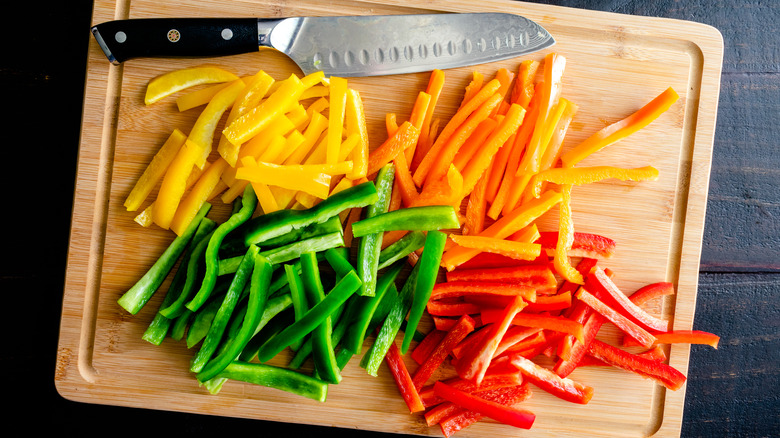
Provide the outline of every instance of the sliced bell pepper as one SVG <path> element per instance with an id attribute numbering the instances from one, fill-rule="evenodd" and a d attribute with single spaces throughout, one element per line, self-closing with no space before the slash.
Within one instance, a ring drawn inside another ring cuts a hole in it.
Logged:
<path id="1" fill-rule="evenodd" d="M 573 240 L 568 253 L 571 257 L 583 257 L 595 259 L 603 259 L 613 257 L 616 247 L 616 242 L 612 239 L 597 234 L 578 232 L 574 231 Z M 541 244 L 542 248 L 549 252 L 554 252 L 558 239 L 558 231 L 541 231 L 539 239 L 534 242 Z"/>
<path id="2" fill-rule="evenodd" d="M 515 85 L 510 96 L 510 102 L 519 104 L 527 109 L 534 93 L 534 79 L 538 70 L 540 63 L 534 60 L 522 60 L 518 67 L 518 72 L 515 81 Z"/>
<path id="3" fill-rule="evenodd" d="M 450 327 L 446 330 L 436 327 L 428 332 L 425 337 L 411 352 L 411 358 L 419 365 L 425 362 L 425 361 L 446 335 Z"/>
<path id="4" fill-rule="evenodd" d="M 337 384 L 342 380 L 336 361 L 334 349 L 332 343 L 332 333 L 333 321 L 329 314 L 313 330 L 311 335 L 312 343 L 312 351 L 316 370 L 321 379 L 331 383 Z M 321 280 L 316 254 L 312 251 L 300 255 L 301 267 L 301 277 L 306 298 L 310 308 L 314 308 L 325 299 L 325 293 Z M 305 315 L 297 321 L 304 320 Z"/>
<path id="5" fill-rule="evenodd" d="M 659 333 L 654 335 L 656 339 L 653 345 L 657 346 L 663 344 L 669 344 L 680 343 L 691 344 L 708 345 L 717 349 L 720 340 L 719 336 L 712 333 L 695 330 L 677 330 L 664 333 Z M 631 336 L 624 339 L 623 346 L 641 345 Z"/>
<path id="6" fill-rule="evenodd" d="M 187 195 L 182 199 L 177 208 L 169 228 L 178 235 L 182 233 L 193 219 L 202 205 L 207 201 L 213 191 L 217 186 L 219 182 L 223 171 L 227 168 L 228 164 L 224 159 L 218 158 L 215 162 L 210 165 L 203 173 Z"/>
<path id="7" fill-rule="evenodd" d="M 641 306 L 651 300 L 663 296 L 675 294 L 675 289 L 673 284 L 669 282 L 659 282 L 657 283 L 649 284 L 639 289 L 629 296 L 629 300 L 637 306 Z"/>
<path id="8" fill-rule="evenodd" d="M 540 255 L 541 249 L 541 245 L 534 243 L 520 242 L 481 236 L 455 235 L 454 234 L 449 237 L 454 243 L 462 247 L 477 249 L 487 252 L 497 253 L 511 258 L 523 260 L 534 260 Z"/>
<path id="9" fill-rule="evenodd" d="M 631 301 L 615 284 L 603 270 L 597 266 L 587 277 L 586 284 L 586 288 L 595 296 L 617 311 L 630 318 L 641 326 L 648 330 L 659 332 L 665 332 L 669 331 L 669 322 L 651 315 Z"/>
<path id="10" fill-rule="evenodd" d="M 661 362 L 645 358 L 625 351 L 595 339 L 588 347 L 588 354 L 610 365 L 629 371 L 633 372 L 645 378 L 649 378 L 672 390 L 676 390 L 680 389 L 687 379 L 683 374 L 674 368 Z"/>
<path id="11" fill-rule="evenodd" d="M 367 176 L 369 149 L 369 141 L 364 109 L 362 100 L 358 91 L 353 89 L 348 89 L 347 96 L 345 114 L 345 128 L 347 133 L 359 135 L 359 142 L 350 155 L 350 157 L 354 164 L 353 169 L 347 176 L 351 179 L 359 179 Z"/>
<path id="12" fill-rule="evenodd" d="M 453 348 L 475 329 L 475 321 L 470 317 L 464 314 L 457 322 L 446 334 L 439 344 L 433 350 L 424 361 L 417 369 L 412 376 L 413 383 L 418 392 L 420 391 L 437 369 L 442 365 Z"/>
<path id="13" fill-rule="evenodd" d="M 431 95 L 421 90 L 418 94 L 410 114 L 409 119 L 410 123 L 420 131 L 422 131 L 424 120 L 427 113 L 427 109 L 431 101 Z M 404 157 L 408 163 L 413 160 L 416 148 L 419 141 L 419 135 L 418 137 L 418 141 L 405 150 Z"/>
<path id="14" fill-rule="evenodd" d="M 389 347 L 388 351 L 385 357 L 385 361 L 390 369 L 392 377 L 411 413 L 420 412 L 425 409 L 415 386 L 403 360 L 403 358 L 396 345 L 393 342 Z"/>
<path id="15" fill-rule="evenodd" d="M 519 284 L 537 287 L 551 287 L 556 285 L 557 281 L 554 275 L 548 266 L 539 264 L 530 264 L 505 267 L 483 268 L 457 269 L 446 273 L 447 282 L 474 282 L 485 281 L 490 282 Z"/>
<path id="16" fill-rule="evenodd" d="M 560 187 L 562 199 L 559 205 L 558 238 L 555 248 L 553 260 L 553 264 L 557 273 L 570 283 L 579 284 L 584 284 L 584 277 L 571 263 L 568 253 L 569 248 L 572 246 L 574 238 L 574 228 L 571 204 L 571 198 L 572 186 L 569 184 L 564 184 Z"/>
<path id="17" fill-rule="evenodd" d="M 202 154 L 201 148 L 194 143 L 188 140 L 180 149 L 166 171 L 156 198 L 154 202 L 154 206 L 151 211 L 153 222 L 164 229 L 168 229 L 187 187 L 187 181 L 197 161 Z"/>
<path id="18" fill-rule="evenodd" d="M 382 249 L 379 256 L 379 264 L 377 269 L 381 270 L 389 266 L 413 252 L 418 250 L 423 247 L 426 236 L 424 232 L 420 231 L 414 231 L 406 234 L 398 240 Z"/>
<path id="19" fill-rule="evenodd" d="M 435 394 L 457 405 L 495 420 L 502 423 L 525 429 L 530 429 L 535 419 L 535 415 L 528 411 L 512 408 L 493 401 L 485 400 L 457 389 L 455 389 L 440 381 L 435 383 L 434 388 Z"/>
<path id="20" fill-rule="evenodd" d="M 531 398 L 531 392 L 528 385 L 516 385 L 516 386 L 484 391 L 480 391 L 479 397 L 489 401 L 493 401 L 505 406 L 514 406 L 523 401 Z M 481 413 L 469 410 L 464 410 L 442 419 L 439 424 L 443 434 L 447 437 L 451 436 L 456 432 L 480 420 L 484 416 Z"/>
<path id="21" fill-rule="evenodd" d="M 200 224 L 205 224 L 209 227 L 210 231 L 201 238 L 196 241 L 190 257 L 185 263 L 184 259 L 180 268 L 186 272 L 184 283 L 179 294 L 175 300 L 160 309 L 160 313 L 169 318 L 173 318 L 178 316 L 184 312 L 190 310 L 185 308 L 185 303 L 189 301 L 193 290 L 195 289 L 196 282 L 199 278 L 199 270 L 205 265 L 204 254 L 214 230 L 217 226 L 216 222 L 204 217 Z M 240 260 L 244 256 L 240 256 L 239 262 L 233 271 L 235 272 L 240 264 Z"/>
<path id="22" fill-rule="evenodd" d="M 265 257 L 273 264 L 281 264 L 299 258 L 303 254 L 309 252 L 321 252 L 330 249 L 344 246 L 343 234 L 340 230 L 335 232 L 307 238 L 278 247 L 260 252 Z"/>
<path id="23" fill-rule="evenodd" d="M 482 308 L 478 305 L 458 300 L 440 299 L 442 300 L 431 300 L 426 305 L 426 310 L 431 316 L 450 317 L 454 316 L 457 317 L 468 314 L 477 314 Z"/>
<path id="24" fill-rule="evenodd" d="M 245 157 L 242 161 L 242 166 L 237 169 L 236 174 L 237 179 L 277 186 L 293 190 L 300 190 L 322 199 L 327 198 L 330 191 L 331 175 L 302 165 L 279 165 L 263 162 L 256 162 L 252 157 Z"/>
<path id="25" fill-rule="evenodd" d="M 583 185 L 602 181 L 608 179 L 617 179 L 623 181 L 653 181 L 658 179 L 659 173 L 657 169 L 651 166 L 630 169 L 611 166 L 593 166 L 589 167 L 569 168 L 553 168 L 544 170 L 533 176 L 532 180 L 533 192 L 534 196 L 540 196 L 542 182 L 551 182 L 557 184 Z"/>
<path id="26" fill-rule="evenodd" d="M 393 162 L 396 169 L 396 177 L 395 186 L 398 190 L 399 195 L 403 204 L 410 206 L 413 204 L 419 194 L 414 184 L 408 165 L 408 161 L 404 155 L 405 154 L 397 154 Z M 394 187 L 394 195 L 396 190 Z"/>
<path id="27" fill-rule="evenodd" d="M 518 296 L 527 301 L 532 302 L 536 300 L 536 293 L 535 288 L 520 284 L 506 283 L 484 281 L 448 281 L 448 282 L 436 284 L 431 294 L 430 300 L 439 300 L 453 298 L 460 298 L 474 296 L 484 296 L 496 299 L 502 297 L 514 297 Z"/>
<path id="28" fill-rule="evenodd" d="M 679 98 L 678 94 L 670 87 L 637 111 L 631 115 L 602 129 L 560 157 L 565 167 L 573 167 L 588 156 L 634 133 L 648 125 L 669 109 Z"/>
<path id="29" fill-rule="evenodd" d="M 437 280 L 440 262 L 446 241 L 446 234 L 440 231 L 434 230 L 430 230 L 427 234 L 422 255 L 418 264 L 419 268 L 416 276 L 413 296 L 402 344 L 400 348 L 402 354 L 406 354 L 413 338 L 413 336 L 422 317 Z"/>
<path id="30" fill-rule="evenodd" d="M 329 101 L 330 105 L 329 112 L 329 119 L 327 139 L 327 150 L 325 163 L 333 164 L 337 162 L 342 140 L 343 129 L 344 125 L 348 86 L 347 79 L 339 77 L 331 77 L 329 83 Z"/>
<path id="31" fill-rule="evenodd" d="M 189 92 L 176 98 L 176 104 L 179 111 L 182 112 L 201 106 L 205 105 L 222 89 L 226 87 L 229 83 L 220 82 L 209 86 L 208 87 Z M 248 80 L 245 78 L 240 78 L 245 82 Z"/>
<path id="32" fill-rule="evenodd" d="M 358 295 L 365 296 L 374 296 L 376 291 L 377 273 L 382 245 L 383 231 L 362 236 L 359 241 L 357 260 L 357 271 L 362 283 Z M 395 168 L 393 164 L 387 164 L 380 169 L 374 182 L 378 195 L 378 200 L 366 208 L 365 218 L 369 219 L 387 212 L 390 200 L 395 174 Z"/>
<path id="33" fill-rule="evenodd" d="M 625 333 L 638 341 L 642 345 L 648 348 L 654 345 L 656 337 L 617 311 L 610 307 L 583 288 L 581 288 L 576 295 L 577 299 L 583 302 L 614 324 Z"/>
<path id="34" fill-rule="evenodd" d="M 530 303 L 524 310 L 525 312 L 534 313 L 547 312 L 569 308 L 572 304 L 572 295 L 570 291 L 567 291 L 554 295 L 547 296 L 543 295 L 537 295 L 535 303 Z"/>
<path id="35" fill-rule="evenodd" d="M 472 235 L 480 233 L 484 228 L 485 218 L 487 207 L 486 193 L 488 180 L 492 173 L 485 173 L 477 183 L 474 189 L 469 195 L 465 214 L 466 216 L 462 231 L 462 235 Z"/>
<path id="36" fill-rule="evenodd" d="M 412 207 L 385 213 L 361 220 L 352 225 L 353 237 L 359 237 L 376 233 L 396 230 L 415 231 L 427 231 L 459 228 L 460 224 L 455 210 L 450 206 L 423 206 L 421 207 Z"/>
<path id="37" fill-rule="evenodd" d="M 144 100 L 145 104 L 149 105 L 179 91 L 196 85 L 235 81 L 240 78 L 232 73 L 219 67 L 207 66 L 199 66 L 190 68 L 175 70 L 153 78 L 148 84 Z"/>
<path id="38" fill-rule="evenodd" d="M 234 361 L 225 368 L 218 376 L 228 379 L 247 382 L 285 391 L 321 402 L 325 401 L 327 396 L 328 384 L 320 380 L 298 372 L 279 367 L 257 363 L 251 363 L 239 361 Z"/>
<path id="39" fill-rule="evenodd" d="M 367 175 L 372 175 L 380 170 L 379 169 L 394 159 L 398 154 L 403 152 L 417 142 L 419 135 L 419 130 L 408 121 L 402 124 L 395 133 L 391 136 L 381 145 L 369 153 L 367 168 Z"/>
<path id="40" fill-rule="evenodd" d="M 136 211 L 148 196 L 154 188 L 158 181 L 162 179 L 168 167 L 184 144 L 187 138 L 186 134 L 178 129 L 174 130 L 153 158 L 137 181 L 124 203 L 127 211 Z"/>
<path id="41" fill-rule="evenodd" d="M 236 98 L 245 86 L 244 82 L 240 80 L 236 80 L 216 94 L 200 114 L 192 127 L 188 136 L 188 140 L 198 146 L 201 150 L 201 154 L 196 161 L 196 165 L 202 169 L 206 160 L 211 152 L 216 128 L 223 115 L 231 105 L 235 102 Z"/>
<path id="42" fill-rule="evenodd" d="M 454 164 L 459 171 L 463 170 L 471 158 L 480 152 L 481 147 L 490 134 L 498 125 L 498 121 L 493 118 L 487 118 L 480 123 L 468 137 L 453 159 L 452 164 Z"/>
<path id="43" fill-rule="evenodd" d="M 480 72 L 476 70 L 472 72 L 472 79 L 465 88 L 463 97 L 462 97 L 459 108 L 463 108 L 463 106 L 467 103 L 479 92 L 483 85 L 484 81 L 484 75 Z"/>
<path id="44" fill-rule="evenodd" d="M 579 341 L 584 343 L 584 334 L 583 325 L 578 322 L 564 317 L 548 315 L 532 314 L 523 312 L 518 314 L 513 318 L 512 323 L 516 325 L 546 329 L 573 335 Z M 481 316 L 484 323 L 488 323 L 500 321 L 503 316 L 501 312 L 494 309 L 486 309 L 482 310 Z"/>
<path id="45" fill-rule="evenodd" d="M 636 354 L 637 356 L 652 360 L 661 362 L 665 361 L 667 357 L 663 350 L 660 346 L 656 346 L 651 349 Z M 590 355 L 586 355 L 580 362 L 578 366 L 603 366 L 607 367 L 612 366 Z"/>
<path id="46" fill-rule="evenodd" d="M 412 203 L 407 207 L 413 207 L 439 205 L 451 205 L 459 211 L 463 192 L 463 177 L 454 165 L 450 165 L 449 169 L 446 174 L 440 178 L 428 181 L 419 195 L 415 197 Z"/>
<path id="47" fill-rule="evenodd" d="M 500 357 L 506 352 L 521 352 L 532 348 L 540 344 L 545 343 L 547 338 L 544 334 L 543 329 L 534 327 L 513 326 L 507 330 L 494 354 L 494 358 Z"/>
<path id="48" fill-rule="evenodd" d="M 520 385 L 523 383 L 522 374 L 513 369 L 509 370 L 504 369 L 498 366 L 492 365 L 479 385 L 477 385 L 472 381 L 463 379 L 456 376 L 441 381 L 452 387 L 470 393 Z M 435 395 L 433 388 L 433 383 L 419 391 L 420 396 L 424 405 L 428 408 L 439 404 L 445 402 L 445 400 Z"/>
<path id="49" fill-rule="evenodd" d="M 427 153 L 432 144 L 431 139 L 435 135 L 432 131 L 432 125 L 433 115 L 444 85 L 445 79 L 445 75 L 443 71 L 439 69 L 434 69 L 431 73 L 428 84 L 426 88 L 426 93 L 430 96 L 430 100 L 427 106 L 420 131 L 420 135 L 413 159 L 407 160 L 411 169 L 415 169 L 419 163 Z"/>
<path id="50" fill-rule="evenodd" d="M 517 296 L 505 309 L 500 310 L 499 318 L 494 321 L 497 323 L 492 326 L 488 335 L 472 348 L 467 351 L 463 357 L 461 357 L 455 367 L 458 375 L 462 378 L 475 381 L 478 384 L 482 381 L 501 340 L 513 321 L 513 318 L 527 305 L 521 296 Z M 483 323 L 488 323 L 483 316 Z"/>
<path id="51" fill-rule="evenodd" d="M 211 208 L 211 204 L 205 203 L 187 228 L 185 232 L 175 238 L 144 276 L 118 299 L 118 304 L 132 314 L 136 314 L 143 307 L 162 284 L 185 249 L 195 234 L 202 220 Z"/>
<path id="52" fill-rule="evenodd" d="M 513 355 L 510 362 L 521 371 L 525 380 L 557 397 L 570 402 L 580 404 L 588 404 L 592 397 L 594 392 L 592 387 L 574 381 L 567 378 L 563 378 L 549 370 L 538 365 L 530 360 L 519 355 Z"/>

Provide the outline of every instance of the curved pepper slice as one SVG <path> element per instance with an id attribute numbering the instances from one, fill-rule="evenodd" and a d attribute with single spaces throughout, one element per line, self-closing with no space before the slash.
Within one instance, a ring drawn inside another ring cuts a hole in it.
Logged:
<path id="1" fill-rule="evenodd" d="M 402 209 L 388 212 L 356 222 L 352 225 L 353 237 L 361 237 L 370 234 L 381 232 L 398 230 L 419 231 L 426 231 L 459 228 L 460 223 L 453 207 L 449 206 L 422 206 Z"/>
<path id="2" fill-rule="evenodd" d="M 148 84 L 144 100 L 145 104 L 149 105 L 158 101 L 176 92 L 196 85 L 214 83 L 234 81 L 240 78 L 232 73 L 218 67 L 208 66 L 197 67 L 181 69 L 166 73 L 151 80 Z"/>

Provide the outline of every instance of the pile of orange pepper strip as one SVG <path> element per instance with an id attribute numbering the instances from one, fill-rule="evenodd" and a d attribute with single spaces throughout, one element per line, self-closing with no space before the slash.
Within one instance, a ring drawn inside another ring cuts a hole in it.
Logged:
<path id="1" fill-rule="evenodd" d="M 287 208 L 307 208 L 333 193 L 363 181 L 369 172 L 368 137 L 362 100 L 358 92 L 348 87 L 346 79 L 334 77 L 326 79 L 321 72 L 299 78 L 296 74 L 278 82 L 262 70 L 245 79 L 221 68 L 209 66 L 176 70 L 153 79 L 148 85 L 146 103 L 151 104 L 196 85 L 214 84 L 179 96 L 176 101 L 180 112 L 204 106 L 188 134 L 177 128 L 149 164 L 124 203 L 129 212 L 138 210 L 159 184 L 155 199 L 136 217 L 136 222 L 146 226 L 154 224 L 180 235 L 204 203 L 219 196 L 224 203 L 233 202 L 250 183 L 258 197 L 259 208 L 265 213 Z M 224 127 L 217 127 L 226 112 Z"/>

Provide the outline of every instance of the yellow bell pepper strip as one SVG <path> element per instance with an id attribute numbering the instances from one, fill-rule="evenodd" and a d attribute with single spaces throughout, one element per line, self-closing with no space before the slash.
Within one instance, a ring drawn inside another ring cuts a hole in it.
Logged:
<path id="1" fill-rule="evenodd" d="M 351 153 L 350 157 L 354 164 L 353 169 L 347 176 L 351 179 L 358 179 L 367 176 L 367 170 L 369 150 L 369 140 L 364 108 L 361 96 L 357 90 L 349 89 L 347 95 L 345 113 L 345 129 L 347 134 L 358 134 L 358 143 Z"/>
<path id="2" fill-rule="evenodd" d="M 202 168 L 212 150 L 212 145 L 216 128 L 225 111 L 234 103 L 237 96 L 243 89 L 245 85 L 242 80 L 237 80 L 218 92 L 201 113 L 192 128 L 188 137 L 188 141 L 198 145 L 201 149 L 201 155 L 196 162 L 197 167 Z"/>
<path id="3" fill-rule="evenodd" d="M 272 84 L 276 81 L 269 75 L 261 70 L 249 80 L 245 87 L 237 96 L 226 121 L 228 125 L 251 108 L 256 107 L 266 95 Z M 217 151 L 231 166 L 235 166 L 238 158 L 238 152 L 241 146 L 231 143 L 224 135 L 220 135 Z"/>
<path id="4" fill-rule="evenodd" d="M 306 128 L 303 132 L 304 140 L 296 149 L 283 163 L 286 164 L 301 164 L 309 154 L 314 146 L 317 144 L 328 125 L 328 119 L 319 112 L 315 110 L 310 116 L 310 121 Z"/>
<path id="5" fill-rule="evenodd" d="M 321 113 L 325 111 L 329 106 L 329 100 L 323 97 L 318 99 L 309 105 L 306 109 L 307 115 L 308 113 L 310 117 L 313 112 L 317 112 Z"/>
<path id="6" fill-rule="evenodd" d="M 277 165 L 269 163 L 259 162 L 252 163 L 253 159 L 250 157 L 246 157 L 242 162 L 243 166 L 237 169 L 236 175 L 237 179 L 277 186 L 293 190 L 300 190 L 323 199 L 327 197 L 330 189 L 330 175 L 323 173 L 305 169 L 301 165 L 297 166 Z"/>
<path id="7" fill-rule="evenodd" d="M 533 243 L 512 241 L 503 239 L 498 239 L 491 237 L 478 236 L 458 235 L 453 234 L 449 237 L 454 243 L 462 247 L 470 248 L 492 253 L 500 254 L 518 260 L 534 260 L 541 254 L 541 245 Z"/>
<path id="8" fill-rule="evenodd" d="M 219 67 L 207 66 L 199 66 L 201 67 L 186 68 L 169 72 L 154 78 L 148 84 L 144 100 L 145 104 L 149 105 L 179 91 L 196 85 L 235 81 L 240 78 L 232 73 Z"/>
<path id="9" fill-rule="evenodd" d="M 298 99 L 305 89 L 304 85 L 298 77 L 293 74 L 287 79 L 259 105 L 255 107 L 236 119 L 223 130 L 223 134 L 234 144 L 244 143 L 268 126 L 276 117 L 289 111 L 298 103 Z"/>
<path id="10" fill-rule="evenodd" d="M 406 327 L 400 351 L 405 355 L 408 350 L 418 325 L 421 320 L 437 279 L 442 256 L 447 238 L 446 234 L 440 231 L 434 230 L 430 230 L 427 234 L 422 255 L 418 264 L 420 267 L 416 278 L 413 296 Z"/>
<path id="11" fill-rule="evenodd" d="M 417 142 L 419 135 L 419 130 L 407 121 L 402 124 L 395 133 L 391 136 L 381 145 L 369 153 L 367 168 L 367 175 L 372 176 L 377 172 L 385 165 L 394 159 L 398 154 L 403 152 Z"/>
<path id="12" fill-rule="evenodd" d="M 426 180 L 431 169 L 437 160 L 440 153 L 446 145 L 451 137 L 473 112 L 498 91 L 501 85 L 500 81 L 494 79 L 487 84 L 472 98 L 467 101 L 452 117 L 438 136 L 428 152 L 415 170 L 414 177 L 414 181 L 418 187 L 422 186 Z"/>
<path id="13" fill-rule="evenodd" d="M 200 208 L 206 201 L 216 187 L 220 180 L 222 172 L 229 165 L 224 159 L 218 158 L 215 162 L 208 167 L 195 184 L 187 196 L 182 199 L 171 222 L 170 229 L 179 235 L 185 230 Z"/>
<path id="14" fill-rule="evenodd" d="M 168 167 L 180 149 L 184 144 L 187 138 L 186 134 L 178 129 L 174 130 L 146 168 L 141 176 L 136 183 L 125 201 L 124 205 L 128 211 L 136 211 L 145 200 L 165 173 Z"/>
<path id="15" fill-rule="evenodd" d="M 479 234 L 477 236 L 491 237 L 499 239 L 503 239 L 528 226 L 554 206 L 561 202 L 562 194 L 552 191 L 547 191 L 539 198 L 537 198 L 525 205 L 502 217 Z M 456 246 L 447 250 L 442 257 L 442 264 L 449 271 L 466 262 L 481 252 L 474 249 Z"/>
<path id="16" fill-rule="evenodd" d="M 608 179 L 617 179 L 623 181 L 654 181 L 658 179 L 659 173 L 657 169 L 651 166 L 629 169 L 610 166 L 594 166 L 590 167 L 568 168 L 556 168 L 548 169 L 537 174 L 533 178 L 533 188 L 532 195 L 539 196 L 541 189 L 541 183 L 546 182 L 551 182 L 557 184 L 583 185 L 602 181 Z"/>
<path id="17" fill-rule="evenodd" d="M 268 185 L 262 183 L 256 182 L 252 182 L 251 184 L 254 191 L 257 195 L 259 205 L 265 215 L 266 214 L 276 211 L 280 209 L 278 204 L 275 198 Z"/>
<path id="18" fill-rule="evenodd" d="M 188 140 L 187 140 L 178 152 L 176 156 L 169 166 L 164 176 L 152 210 L 152 215 L 154 223 L 164 229 L 169 229 L 177 208 L 186 189 L 187 180 L 193 168 L 198 160 L 202 155 L 202 151 L 200 146 Z"/>
<path id="19" fill-rule="evenodd" d="M 436 156 L 432 161 L 423 185 L 429 182 L 437 179 L 446 174 L 449 167 L 453 162 L 458 152 L 467 140 L 481 123 L 486 120 L 503 99 L 502 95 L 498 93 L 494 93 L 485 100 L 452 134 L 446 143 L 436 152 Z"/>
<path id="20" fill-rule="evenodd" d="M 519 105 L 513 104 L 497 127 L 486 140 L 479 153 L 472 158 L 465 167 L 462 172 L 464 181 L 463 186 L 463 196 L 471 192 L 481 176 L 489 167 L 493 158 L 501 147 L 515 134 L 522 122 L 526 111 Z"/>
<path id="21" fill-rule="evenodd" d="M 206 215 L 212 206 L 207 203 L 202 206 L 195 218 L 185 232 L 175 238 L 168 247 L 144 276 L 118 299 L 118 304 L 123 308 L 132 314 L 136 314 L 148 301 L 164 281 L 176 262 L 182 254 L 199 227 L 201 221 Z"/>
<path id="22" fill-rule="evenodd" d="M 629 116 L 602 129 L 563 155 L 561 159 L 565 167 L 573 167 L 585 158 L 614 143 L 636 132 L 645 127 L 664 113 L 678 100 L 679 96 L 674 89 L 670 87 L 637 111 Z"/>
<path id="23" fill-rule="evenodd" d="M 331 77 L 329 85 L 329 104 L 330 102 L 328 133 L 327 150 L 325 163 L 331 164 L 337 161 L 342 138 L 348 85 L 346 79 L 339 77 Z"/>
<path id="24" fill-rule="evenodd" d="M 562 198 L 559 208 L 559 220 L 558 239 L 555 249 L 553 262 L 556 272 L 569 282 L 582 285 L 584 281 L 583 275 L 572 265 L 569 257 L 568 252 L 572 246 L 574 239 L 574 229 L 571 205 L 571 196 L 572 186 L 569 184 L 565 184 L 560 187 Z"/>
<path id="25" fill-rule="evenodd" d="M 254 334 L 256 328 L 260 322 L 264 313 L 268 297 L 268 289 L 272 271 L 271 264 L 261 256 L 257 256 L 254 251 L 248 251 L 248 255 L 253 256 L 247 263 L 253 264 L 249 281 L 249 290 L 247 308 L 238 333 L 226 339 L 226 346 L 215 357 L 211 358 L 196 376 L 201 383 L 213 378 L 227 367 L 238 356 Z M 236 274 L 241 276 L 242 266 Z"/>
<path id="26" fill-rule="evenodd" d="M 436 134 L 436 130 L 433 124 L 433 115 L 445 82 L 445 75 L 442 70 L 436 69 L 432 71 L 426 90 L 426 93 L 431 96 L 423 121 L 420 135 L 413 159 L 408 161 L 409 165 L 412 170 L 416 169 L 420 162 L 427 153 L 432 145 L 432 139 Z"/>
<path id="27" fill-rule="evenodd" d="M 304 135 L 297 129 L 296 129 L 286 135 L 286 143 L 280 152 L 276 156 L 274 160 L 266 160 L 262 159 L 262 156 L 257 160 L 262 161 L 271 161 L 280 164 L 284 163 L 305 141 Z"/>
<path id="28" fill-rule="evenodd" d="M 229 85 L 229 83 L 219 83 L 217 84 L 188 93 L 177 98 L 176 102 L 178 110 L 182 112 L 201 106 L 205 105 L 222 89 Z"/>
<path id="29" fill-rule="evenodd" d="M 325 85 L 315 85 L 304 91 L 305 92 L 301 95 L 300 100 L 306 100 L 314 98 L 319 98 L 328 97 L 330 92 L 330 87 Z"/>
<path id="30" fill-rule="evenodd" d="M 218 253 L 226 236 L 232 231 L 249 220 L 256 208 L 257 204 L 257 198 L 251 187 L 247 187 L 241 200 L 240 207 L 230 217 L 230 218 L 218 226 L 209 240 L 204 256 L 206 266 L 204 275 L 199 290 L 195 295 L 185 306 L 191 311 L 196 312 L 205 302 L 211 294 L 215 286 L 219 267 Z"/>

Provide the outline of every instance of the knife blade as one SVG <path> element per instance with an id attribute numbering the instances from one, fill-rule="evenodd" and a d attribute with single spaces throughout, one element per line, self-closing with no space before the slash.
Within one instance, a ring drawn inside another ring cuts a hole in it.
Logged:
<path id="1" fill-rule="evenodd" d="M 555 43 L 554 38 L 538 23 L 516 14 L 500 13 L 445 13 L 439 14 L 356 16 L 294 17 L 270 19 L 258 18 L 156 18 L 115 20 L 92 26 L 92 33 L 110 62 L 117 65 L 129 59 L 141 57 L 207 57 L 233 55 L 258 51 L 262 48 L 271 48 L 287 54 L 306 75 L 321 70 L 328 76 L 359 77 L 408 73 L 473 65 L 517 57 L 549 47 Z"/>

